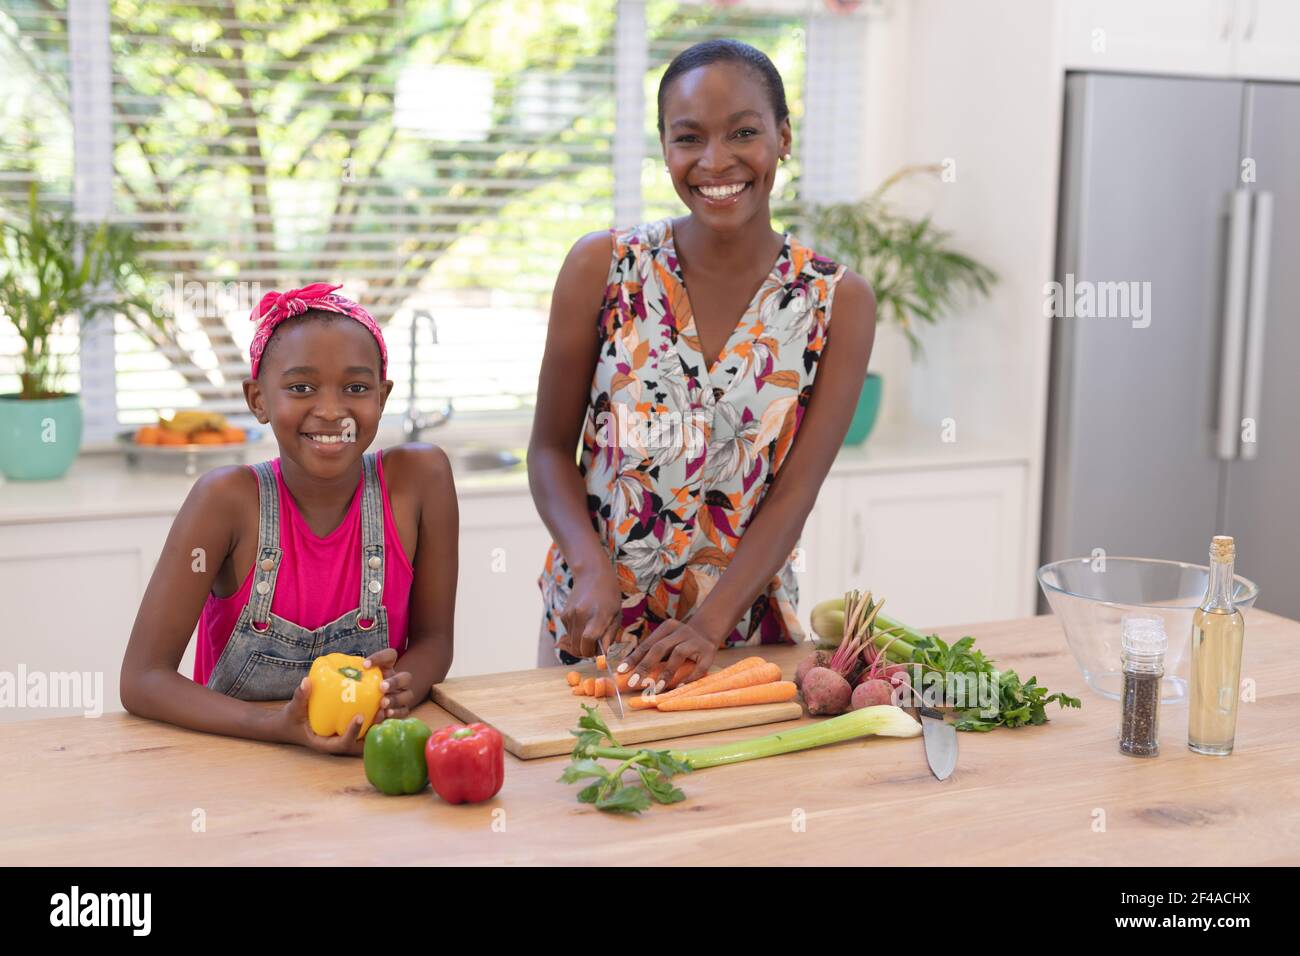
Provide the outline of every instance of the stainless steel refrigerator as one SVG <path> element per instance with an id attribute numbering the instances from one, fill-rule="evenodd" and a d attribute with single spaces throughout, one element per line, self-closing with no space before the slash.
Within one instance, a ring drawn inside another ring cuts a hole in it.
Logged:
<path id="1" fill-rule="evenodd" d="M 1042 542 L 1043 562 L 1095 553 L 1176 559 L 1205 565 L 1212 534 L 1231 534 L 1237 539 L 1237 571 L 1260 584 L 1259 607 L 1300 619 L 1300 85 L 1109 74 L 1071 74 L 1067 79 L 1056 281 L 1074 291 L 1073 314 L 1052 315 L 1052 350 Z"/>

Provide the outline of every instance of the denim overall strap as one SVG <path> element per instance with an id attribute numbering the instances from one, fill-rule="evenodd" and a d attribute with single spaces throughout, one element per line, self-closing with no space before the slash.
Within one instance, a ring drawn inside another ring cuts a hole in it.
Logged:
<path id="1" fill-rule="evenodd" d="M 283 553 L 280 547 L 280 523 L 279 490 L 272 462 L 262 461 L 253 466 L 258 479 L 259 493 L 259 532 L 257 557 L 254 567 L 255 575 L 249 600 L 249 620 L 254 630 L 263 632 L 268 628 L 277 574 Z"/>
<path id="2" fill-rule="evenodd" d="M 384 519 L 383 498 L 378 476 L 377 451 L 363 455 L 364 480 L 361 509 L 362 537 L 362 561 L 361 590 L 357 615 L 358 627 L 362 630 L 370 630 L 374 625 L 378 611 L 382 603 L 384 564 Z"/>

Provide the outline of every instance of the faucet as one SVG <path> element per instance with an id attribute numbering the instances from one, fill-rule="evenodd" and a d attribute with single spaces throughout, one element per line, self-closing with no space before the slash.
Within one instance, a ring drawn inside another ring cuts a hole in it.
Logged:
<path id="1" fill-rule="evenodd" d="M 437 427 L 443 425 L 452 417 L 454 410 L 452 398 L 448 398 L 443 409 L 430 415 L 421 415 L 416 408 L 417 343 L 418 324 L 422 320 L 427 320 L 431 328 L 433 344 L 438 344 L 438 338 L 436 321 L 431 313 L 426 310 L 418 310 L 413 313 L 410 325 L 410 368 L 408 398 L 408 407 L 402 423 L 404 441 L 418 441 L 423 430 Z"/>

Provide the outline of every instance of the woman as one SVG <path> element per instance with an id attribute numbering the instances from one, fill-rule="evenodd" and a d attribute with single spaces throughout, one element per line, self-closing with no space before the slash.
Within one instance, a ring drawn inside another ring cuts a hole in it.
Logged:
<path id="1" fill-rule="evenodd" d="M 803 636 L 796 617 L 798 589 L 791 563 L 800 532 L 850 423 L 866 373 L 875 327 L 875 301 L 866 281 L 771 228 L 769 202 L 779 161 L 789 158 L 792 134 L 781 77 L 766 55 L 743 43 L 720 39 L 695 45 L 674 58 L 658 87 L 659 129 L 666 168 L 689 213 L 684 217 L 586 235 L 572 247 L 556 283 L 528 460 L 532 496 L 554 539 L 539 582 L 545 605 L 539 663 L 590 658 L 615 641 L 637 642 L 619 670 L 635 667 L 628 684 L 643 687 L 653 666 L 670 675 L 688 660 L 696 662 L 686 681 L 703 676 L 722 645 L 793 642 Z M 574 449 L 581 434 L 581 457 L 575 468 Z"/>

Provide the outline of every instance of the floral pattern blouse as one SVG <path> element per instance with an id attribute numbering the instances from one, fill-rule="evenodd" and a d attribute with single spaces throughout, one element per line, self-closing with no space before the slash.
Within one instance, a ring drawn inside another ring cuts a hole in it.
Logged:
<path id="1" fill-rule="evenodd" d="M 726 570 L 744 531 L 790 451 L 811 396 L 819 360 L 827 341 L 833 294 L 846 269 L 804 247 L 788 234 L 775 264 L 712 365 L 706 364 L 674 245 L 670 218 L 613 233 L 612 263 L 596 331 L 602 343 L 591 386 L 579 464 L 585 482 L 590 517 L 617 574 L 621 590 L 624 638 L 645 639 L 666 618 L 688 619 Z M 725 639 L 728 646 L 794 642 L 804 637 L 796 615 L 798 596 L 792 553 Z M 544 629 L 554 641 L 565 634 L 561 618 L 574 578 L 557 545 L 551 543 L 539 581 L 544 603 Z"/>

